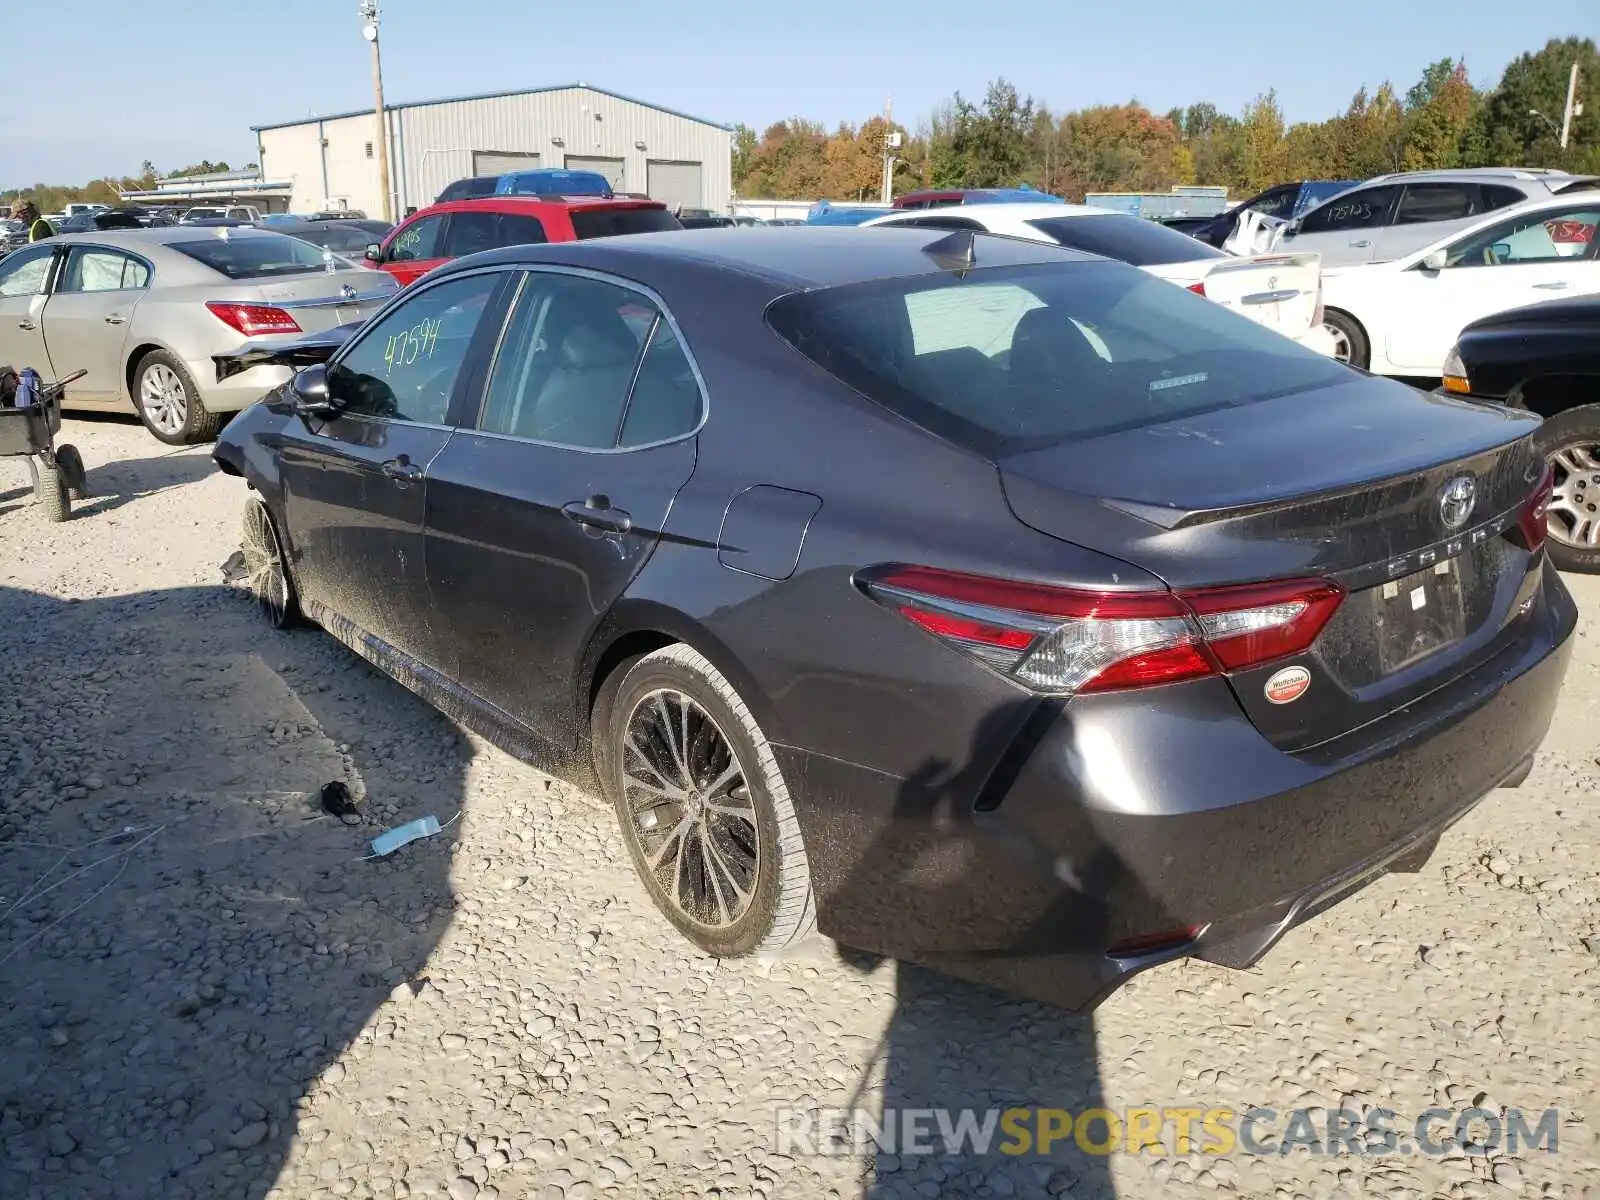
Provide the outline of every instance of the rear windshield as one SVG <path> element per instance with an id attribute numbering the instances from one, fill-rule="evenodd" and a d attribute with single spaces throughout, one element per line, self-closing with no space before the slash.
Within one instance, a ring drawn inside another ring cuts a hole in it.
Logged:
<path id="1" fill-rule="evenodd" d="M 662 208 L 604 208 L 572 211 L 570 216 L 577 239 L 584 239 L 638 233 L 654 232 L 679 229 L 683 227 L 673 215 Z"/>
<path id="2" fill-rule="evenodd" d="M 323 249 L 298 238 L 263 232 L 246 236 L 198 238 L 188 241 L 170 243 L 169 247 L 234 280 L 300 274 L 323 270 L 326 265 Z M 353 267 L 351 263 L 335 257 L 332 264 L 339 269 Z"/>
<path id="3" fill-rule="evenodd" d="M 808 358 L 865 396 L 948 439 L 997 457 L 1070 440 L 1158 424 L 1218 409 L 1242 406 L 1352 380 L 1349 369 L 1156 276 L 1113 263 L 1074 263 L 910 277 L 790 294 L 769 307 L 768 320 L 775 331 Z"/>
<path id="4" fill-rule="evenodd" d="M 1212 258 L 1226 258 L 1226 254 L 1187 235 L 1143 218 L 1109 213 L 1104 216 L 1057 217 L 1032 220 L 1027 222 L 1062 245 L 1097 254 L 1141 267 Z"/>

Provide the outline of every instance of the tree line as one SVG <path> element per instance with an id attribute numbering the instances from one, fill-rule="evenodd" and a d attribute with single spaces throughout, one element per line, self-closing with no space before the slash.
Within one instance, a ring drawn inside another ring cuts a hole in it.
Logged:
<path id="1" fill-rule="evenodd" d="M 130 176 L 98 178 L 80 186 L 37 183 L 29 187 L 0 190 L 0 203 L 9 213 L 9 206 L 15 199 L 25 196 L 33 200 L 42 213 L 59 212 L 68 203 L 97 203 L 116 205 L 120 200 L 119 191 L 151 190 L 162 180 L 229 171 L 233 169 L 224 161 L 216 162 L 206 159 L 199 163 L 162 173 L 148 160 L 142 163 L 139 174 Z"/>
<path id="2" fill-rule="evenodd" d="M 1345 111 L 1319 122 L 1286 123 L 1274 91 L 1265 92 L 1234 116 L 1206 102 L 1155 114 L 1135 100 L 1056 114 L 1001 78 L 989 84 L 981 102 L 955 94 L 915 130 L 876 117 L 828 132 L 821 124 L 799 117 L 773 124 L 758 136 L 749 126 L 736 126 L 733 183 L 739 197 L 874 200 L 879 197 L 885 134 L 903 134 L 893 181 L 896 194 L 923 188 L 1016 186 L 1023 184 L 1077 201 L 1089 192 L 1164 191 L 1176 184 L 1226 185 L 1236 198 L 1294 178 L 1361 179 L 1397 170 L 1505 165 L 1549 167 L 1600 175 L 1600 54 L 1593 39 L 1566 38 L 1516 58 L 1492 87 L 1475 86 L 1464 62 L 1441 57 L 1402 95 L 1389 82 L 1356 91 Z M 1572 63 L 1579 64 L 1578 101 L 1585 111 L 1573 120 L 1567 149 L 1559 147 L 1559 130 Z"/>

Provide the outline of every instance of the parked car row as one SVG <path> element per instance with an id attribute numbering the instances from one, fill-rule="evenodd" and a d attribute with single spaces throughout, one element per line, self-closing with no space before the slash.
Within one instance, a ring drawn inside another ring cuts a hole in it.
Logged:
<path id="1" fill-rule="evenodd" d="M 233 381 L 299 368 L 224 429 L 213 454 L 244 494 L 246 578 L 273 626 L 304 616 L 492 741 L 608 796 L 638 875 L 668 924 L 713 956 L 781 951 L 817 927 L 840 941 L 1072 1007 L 1089 1006 L 1142 969 L 1185 956 L 1248 967 L 1292 927 L 1386 873 L 1418 870 L 1445 830 L 1495 787 L 1521 783 L 1550 722 L 1572 645 L 1576 608 L 1544 550 L 1552 486 L 1531 414 L 1429 394 L 1316 354 L 1211 299 L 1158 272 L 1037 237 L 917 224 L 998 205 L 909 212 L 910 228 L 718 229 L 521 243 L 440 263 L 362 322 L 219 353 L 215 374 Z M 1055 208 L 1065 240 L 1087 238 L 1099 218 Z M 449 204 L 447 216 L 503 216 L 500 199 Z"/>

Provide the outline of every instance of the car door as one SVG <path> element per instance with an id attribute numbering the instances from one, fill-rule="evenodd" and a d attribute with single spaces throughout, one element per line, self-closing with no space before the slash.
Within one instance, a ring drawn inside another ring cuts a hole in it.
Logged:
<path id="1" fill-rule="evenodd" d="M 124 347 L 134 311 L 149 289 L 153 273 L 151 265 L 141 257 L 113 248 L 75 243 L 69 249 L 43 314 L 42 329 L 51 360 L 60 375 L 82 370 L 88 373 L 71 389 L 75 401 L 107 406 L 120 404 L 124 386 L 122 372 Z"/>
<path id="2" fill-rule="evenodd" d="M 423 525 L 428 469 L 452 435 L 447 419 L 455 393 L 470 373 L 481 330 L 492 339 L 503 288 L 513 273 L 493 269 L 430 282 L 378 318 L 330 362 L 327 372 L 329 396 L 341 408 L 333 419 L 296 418 L 286 424 L 279 453 L 286 541 L 303 602 L 315 620 L 340 619 L 429 665 L 435 665 L 434 626 L 424 569 Z"/>
<path id="3" fill-rule="evenodd" d="M 1301 218 L 1295 231 L 1284 238 L 1282 248 L 1295 251 L 1315 251 L 1321 255 L 1324 269 L 1351 266 L 1373 261 L 1377 239 L 1387 225 L 1401 190 L 1398 185 L 1380 185 L 1346 192 L 1313 209 Z"/>
<path id="4" fill-rule="evenodd" d="M 1390 261 L 1418 251 L 1474 224 L 1484 210 L 1480 201 L 1480 189 L 1477 183 L 1454 181 L 1408 183 L 1404 186 L 1390 223 L 1378 232 L 1375 238 L 1373 261 Z"/>
<path id="5" fill-rule="evenodd" d="M 18 370 L 31 367 L 48 377 L 56 373 L 48 354 L 42 328 L 44 310 L 57 256 L 57 247 L 46 244 L 29 246 L 13 252 L 0 261 L 0 366 L 10 366 Z"/>
<path id="6" fill-rule="evenodd" d="M 1461 239 L 1445 250 L 1446 265 L 1440 271 L 1418 266 L 1404 273 L 1408 292 L 1386 334 L 1387 355 L 1398 372 L 1434 377 L 1440 374 L 1445 356 L 1467 323 L 1495 313 L 1565 296 L 1600 294 L 1600 240 L 1595 235 L 1600 219 L 1600 201 L 1591 200 L 1507 218 Z"/>
<path id="7" fill-rule="evenodd" d="M 453 644 L 446 669 L 472 691 L 561 747 L 572 744 L 572 676 L 596 627 L 652 553 L 676 494 L 693 472 L 697 431 L 705 409 L 701 382 L 676 327 L 659 300 L 624 280 L 542 269 L 525 277 L 481 401 L 463 415 L 462 426 L 430 468 L 427 510 L 427 568 L 434 599 Z"/>
<path id="8" fill-rule="evenodd" d="M 433 213 L 420 215 L 400 225 L 382 246 L 379 267 L 394 276 L 403 288 L 449 259 L 442 248 L 451 213 Z"/>

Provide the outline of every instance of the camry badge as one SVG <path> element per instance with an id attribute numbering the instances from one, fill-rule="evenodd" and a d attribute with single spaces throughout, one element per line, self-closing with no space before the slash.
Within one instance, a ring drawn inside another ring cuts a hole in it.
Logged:
<path id="1" fill-rule="evenodd" d="M 1459 529 L 1467 523 L 1472 514 L 1476 499 L 1476 485 L 1471 477 L 1463 475 L 1452 479 L 1440 490 L 1438 502 L 1439 512 L 1444 525 L 1449 530 Z"/>
<path id="2" fill-rule="evenodd" d="M 1264 692 L 1266 698 L 1270 703 L 1278 705 L 1291 703 L 1303 696 L 1310 686 L 1311 678 L 1309 671 L 1302 666 L 1291 666 L 1280 670 L 1271 676 L 1265 685 Z"/>

